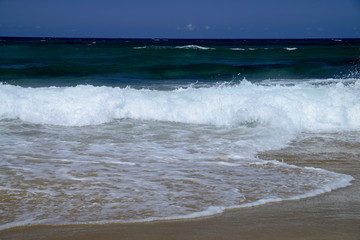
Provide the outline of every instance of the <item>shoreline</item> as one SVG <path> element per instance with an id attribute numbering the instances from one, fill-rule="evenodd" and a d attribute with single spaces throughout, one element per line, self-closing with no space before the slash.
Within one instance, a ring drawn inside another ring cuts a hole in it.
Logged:
<path id="1" fill-rule="evenodd" d="M 227 210 L 222 214 L 198 218 L 136 223 L 116 223 L 96 225 L 89 224 L 50 226 L 39 226 L 17 227 L 0 231 L 0 238 L 6 240 L 33 240 L 37 239 L 66 240 L 70 239 L 87 240 L 104 239 L 104 240 L 117 239 L 237 239 L 328 239 L 358 240 L 360 236 L 360 218 L 354 219 L 342 219 L 332 215 L 331 211 L 326 214 L 322 208 L 316 210 L 317 206 L 325 204 L 327 209 L 331 204 L 327 198 L 340 198 L 348 193 L 354 185 L 336 190 L 330 193 L 326 193 L 319 196 L 300 200 L 294 200 L 277 203 L 269 203 L 264 205 L 239 209 Z M 325 214 L 327 218 L 320 217 Z M 356 188 L 360 187 L 358 182 Z"/>
<path id="2" fill-rule="evenodd" d="M 354 178 L 352 185 L 313 197 L 297 200 L 290 200 L 243 208 L 226 210 L 220 214 L 189 219 L 162 220 L 149 222 L 127 223 L 92 224 L 49 226 L 34 226 L 16 227 L 0 231 L 0 239 L 7 240 L 39 240 L 43 239 L 52 240 L 66 240 L 70 239 L 87 240 L 100 239 L 104 240 L 121 239 L 182 239 L 207 239 L 271 239 L 310 239 L 319 240 L 323 239 L 330 240 L 356 240 L 360 239 L 360 181 L 360 172 L 360 155 L 358 146 L 351 146 L 350 150 L 345 148 L 342 152 L 334 152 L 323 155 L 313 152 L 306 152 L 301 146 L 301 141 L 283 149 L 259 154 L 260 158 L 267 160 L 274 159 L 283 159 L 289 164 L 293 164 L 297 166 L 320 167 L 327 170 L 350 175 Z M 332 145 L 325 146 L 325 150 L 335 146 L 336 142 Z"/>

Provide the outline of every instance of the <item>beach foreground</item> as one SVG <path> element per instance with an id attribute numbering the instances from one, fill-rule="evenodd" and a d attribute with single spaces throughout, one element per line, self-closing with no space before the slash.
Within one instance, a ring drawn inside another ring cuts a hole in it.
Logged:
<path id="1" fill-rule="evenodd" d="M 359 181 L 360 175 L 358 170 L 360 166 L 360 145 L 344 145 L 334 137 L 324 138 L 315 137 L 295 142 L 285 149 L 263 153 L 259 156 L 264 159 L 283 159 L 285 163 L 303 166 L 320 167 L 327 170 L 348 174 L 355 178 L 351 186 L 333 191 L 316 197 L 295 201 L 288 201 L 249 208 L 230 210 L 220 215 L 198 219 L 126 224 L 50 226 L 21 227 L 4 230 L 0 232 L 0 240 L 20 240 L 44 239 L 51 240 L 60 239 L 85 240 L 100 239 L 104 240 L 117 239 L 230 239 L 330 239 L 355 240 L 360 239 L 360 185 Z"/>

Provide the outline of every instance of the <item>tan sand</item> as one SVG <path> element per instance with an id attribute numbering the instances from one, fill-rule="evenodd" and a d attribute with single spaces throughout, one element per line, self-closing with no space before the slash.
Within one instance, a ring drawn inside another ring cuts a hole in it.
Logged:
<path id="1" fill-rule="evenodd" d="M 158 240 L 165 239 L 180 240 L 195 239 L 199 240 L 224 239 L 251 239 L 303 240 L 307 239 L 322 240 L 360 240 L 360 156 L 358 152 L 337 152 L 326 155 L 325 160 L 317 153 L 298 152 L 299 148 L 287 148 L 289 149 L 262 154 L 261 158 L 270 159 L 284 159 L 287 163 L 305 166 L 321 167 L 329 170 L 352 175 L 355 179 L 351 186 L 312 198 L 301 200 L 269 204 L 261 206 L 227 211 L 221 215 L 199 219 L 176 221 L 128 224 L 89 225 L 15 228 L 0 232 L 0 240 L 57 240 L 91 240 L 154 239 Z M 297 153 L 292 150 L 296 149 Z"/>

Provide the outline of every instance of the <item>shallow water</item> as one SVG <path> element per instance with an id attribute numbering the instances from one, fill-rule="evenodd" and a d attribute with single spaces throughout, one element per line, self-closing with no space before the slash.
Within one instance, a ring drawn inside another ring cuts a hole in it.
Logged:
<path id="1" fill-rule="evenodd" d="M 48 224 L 126 222 L 195 217 L 219 213 L 228 208 L 242 207 L 313 196 L 349 185 L 353 177 L 323 170 L 319 168 L 299 167 L 282 163 L 282 159 L 262 160 L 256 157 L 257 152 L 284 147 L 304 131 L 317 132 L 326 130 L 334 133 L 358 129 L 359 97 L 357 93 L 358 83 L 354 81 L 346 86 L 342 83 L 316 86 L 305 82 L 293 86 L 255 85 L 245 81 L 238 85 L 180 89 L 172 91 L 157 91 L 84 86 L 72 88 L 25 88 L 3 85 L 2 97 L 10 104 L 2 110 L 3 119 L 0 123 L 1 133 L 1 171 L 3 214 L 2 220 L 3 228 L 26 224 Z M 108 99 L 107 105 L 99 104 L 103 99 Z M 81 107 L 93 100 L 86 110 Z M 357 140 L 349 139 L 348 144 L 354 144 Z"/>

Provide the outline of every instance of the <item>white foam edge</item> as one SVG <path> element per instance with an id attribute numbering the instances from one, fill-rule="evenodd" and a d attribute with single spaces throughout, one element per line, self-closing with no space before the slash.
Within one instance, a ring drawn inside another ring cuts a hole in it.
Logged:
<path id="1" fill-rule="evenodd" d="M 28 227 L 35 226 L 37 225 L 33 223 L 37 223 L 38 226 L 39 224 L 40 226 L 41 222 L 37 221 L 30 217 L 30 218 L 16 222 L 7 223 L 3 225 L 0 225 L 0 231 L 13 228 L 20 227 Z"/>
<path id="2" fill-rule="evenodd" d="M 184 215 L 177 215 L 165 217 L 153 217 L 144 219 L 128 221 L 120 221 L 116 220 L 112 221 L 105 221 L 83 222 L 68 223 L 60 224 L 47 224 L 45 220 L 39 221 L 35 221 L 38 225 L 49 226 L 76 225 L 85 224 L 93 225 L 114 224 L 119 224 L 142 223 L 160 221 L 171 221 L 189 219 L 187 220 L 208 217 L 216 215 L 221 214 L 226 210 L 231 210 L 254 207 L 270 203 L 277 203 L 285 201 L 290 201 L 299 200 L 303 199 L 310 198 L 323 194 L 328 193 L 337 189 L 343 188 L 351 185 L 351 181 L 355 179 L 351 176 L 346 174 L 342 174 L 328 171 L 323 169 L 311 167 L 304 167 L 304 169 L 313 170 L 338 175 L 339 179 L 337 181 L 327 184 L 322 187 L 318 189 L 313 190 L 306 193 L 286 198 L 273 198 L 261 199 L 254 202 L 247 203 L 225 207 L 226 206 L 210 206 L 205 210 Z M 27 220 L 23 220 L 18 222 L 10 223 L 0 226 L 0 230 L 3 230 L 18 227 L 25 227 L 36 226 L 31 218 Z M 290 165 L 274 160 L 270 160 L 268 161 L 263 161 L 263 164 L 269 163 L 276 164 L 283 164 L 291 167 L 298 168 L 302 168 L 294 165 Z"/>

